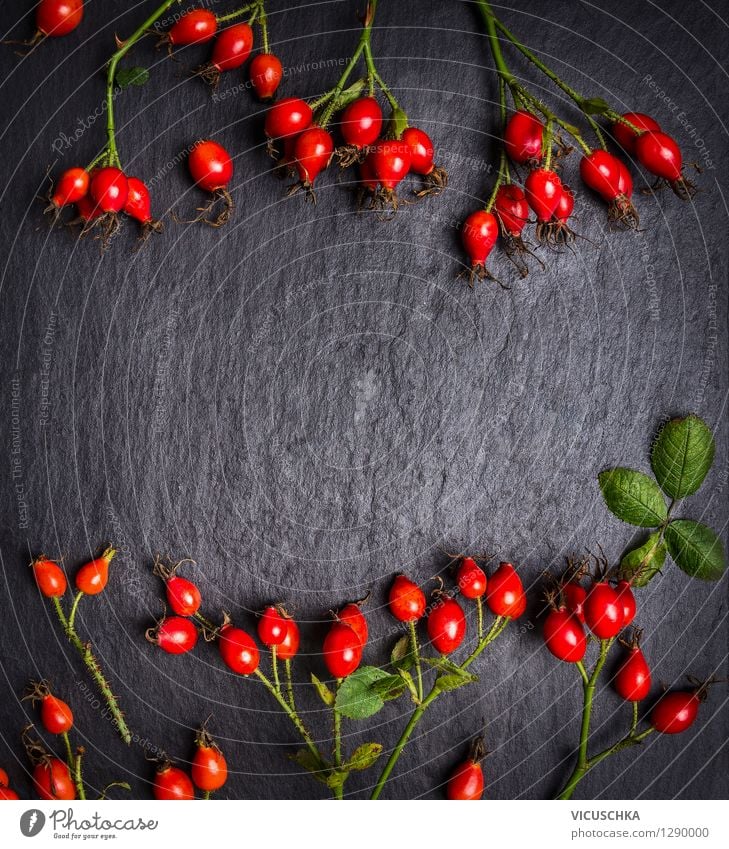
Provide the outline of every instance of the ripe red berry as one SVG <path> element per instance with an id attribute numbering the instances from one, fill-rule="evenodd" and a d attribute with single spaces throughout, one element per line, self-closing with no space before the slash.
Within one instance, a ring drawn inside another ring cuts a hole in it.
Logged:
<path id="1" fill-rule="evenodd" d="M 203 190 L 213 192 L 226 189 L 233 176 L 233 163 L 230 156 L 223 146 L 211 140 L 205 140 L 197 143 L 192 149 L 188 158 L 188 166 L 194 182 Z"/>
<path id="2" fill-rule="evenodd" d="M 116 214 L 122 212 L 126 203 L 128 195 L 128 180 L 122 171 L 115 167 L 109 166 L 100 169 L 94 173 L 90 181 L 89 194 L 99 209 L 104 213 Z"/>
<path id="3" fill-rule="evenodd" d="M 351 145 L 359 149 L 373 144 L 379 138 L 383 121 L 381 108 L 375 97 L 362 97 L 354 101 L 345 108 L 341 115 L 340 122 L 342 137 L 347 145 Z"/>
<path id="4" fill-rule="evenodd" d="M 226 783 L 228 771 L 225 757 L 208 732 L 203 728 L 197 735 L 195 743 L 196 747 L 191 766 L 191 775 L 193 783 L 201 790 L 207 792 L 213 792 L 221 788 Z"/>
<path id="5" fill-rule="evenodd" d="M 74 167 L 63 172 L 60 177 L 51 196 L 50 201 L 52 205 L 55 209 L 59 209 L 65 205 L 75 203 L 85 196 L 88 191 L 90 180 L 89 173 L 84 168 Z"/>
<path id="6" fill-rule="evenodd" d="M 480 598 L 485 594 L 487 586 L 487 578 L 484 572 L 472 557 L 463 556 L 461 560 L 456 576 L 456 581 L 459 588 L 464 597 L 471 599 Z"/>
<path id="7" fill-rule="evenodd" d="M 219 646 L 219 652 L 223 661 L 233 672 L 243 675 L 249 675 L 257 670 L 259 662 L 259 651 L 252 637 L 246 632 L 227 623 L 220 629 Z"/>
<path id="8" fill-rule="evenodd" d="M 680 148 L 674 139 L 667 134 L 659 131 L 648 131 L 639 136 L 635 144 L 635 151 L 637 159 L 651 173 L 672 183 L 682 179 L 682 156 Z"/>
<path id="9" fill-rule="evenodd" d="M 290 660 L 297 654 L 300 643 L 300 634 L 299 629 L 296 623 L 293 619 L 286 619 L 287 630 L 283 642 L 277 648 L 277 657 L 281 660 L 285 661 Z"/>
<path id="10" fill-rule="evenodd" d="M 283 68 L 281 62 L 276 55 L 269 53 L 259 53 L 252 59 L 249 69 L 249 79 L 256 95 L 260 100 L 265 101 L 271 100 L 276 92 L 283 77 Z"/>
<path id="11" fill-rule="evenodd" d="M 39 798 L 48 801 L 63 800 L 67 801 L 76 799 L 76 790 L 67 765 L 56 757 L 46 756 L 33 767 L 33 783 Z"/>
<path id="12" fill-rule="evenodd" d="M 306 101 L 292 97 L 281 99 L 268 110 L 265 121 L 265 133 L 270 138 L 284 138 L 298 134 L 310 126 L 313 119 L 313 112 Z"/>
<path id="13" fill-rule="evenodd" d="M 253 31 L 248 23 L 239 23 L 222 30 L 217 37 L 214 44 L 210 61 L 198 69 L 197 74 L 214 87 L 219 84 L 220 77 L 223 72 L 235 69 L 243 65 L 250 55 L 253 45 Z"/>
<path id="14" fill-rule="evenodd" d="M 502 562 L 494 573 L 489 577 L 487 586 L 486 601 L 489 608 L 494 615 L 510 618 L 517 618 L 522 615 L 526 607 L 526 595 L 524 591 L 522 582 L 513 565 L 508 562 Z"/>
<path id="15" fill-rule="evenodd" d="M 617 593 L 607 582 L 602 581 L 593 584 L 588 593 L 584 603 L 584 612 L 585 622 L 591 631 L 600 639 L 608 639 L 617 635 L 623 627 L 623 608 L 622 603 Z"/>
<path id="16" fill-rule="evenodd" d="M 619 581 L 616 587 L 616 592 L 622 606 L 623 614 L 623 627 L 626 627 L 632 623 L 635 617 L 637 608 L 636 600 L 629 581 Z"/>
<path id="17" fill-rule="evenodd" d="M 388 604 L 391 614 L 399 621 L 403 622 L 418 621 L 423 615 L 426 608 L 426 601 L 425 596 L 419 586 L 403 575 L 398 575 L 395 579 L 390 590 Z"/>
<path id="18" fill-rule="evenodd" d="M 635 154 L 635 144 L 638 137 L 638 133 L 625 123 L 621 121 L 616 121 L 612 126 L 612 134 L 618 144 L 622 147 L 625 152 L 631 156 Z M 643 130 L 660 131 L 660 126 L 654 119 L 644 113 L 634 112 L 627 112 L 622 117 L 639 130 Z"/>
<path id="19" fill-rule="evenodd" d="M 10 782 L 8 774 L 5 769 L 0 767 L 0 787 L 8 787 Z"/>
<path id="20" fill-rule="evenodd" d="M 498 221 L 495 215 L 484 210 L 477 210 L 469 215 L 463 223 L 461 235 L 463 245 L 471 263 L 473 274 L 480 277 L 487 275 L 486 262 L 497 241 L 499 228 Z"/>
<path id="21" fill-rule="evenodd" d="M 575 663 L 582 660 L 586 652 L 587 640 L 583 627 L 577 616 L 564 608 L 551 610 L 544 621 L 544 637 L 546 646 L 553 655 L 560 660 L 567 662 Z"/>
<path id="22" fill-rule="evenodd" d="M 484 779 L 481 761 L 485 755 L 482 738 L 478 738 L 472 745 L 470 756 L 453 770 L 447 784 L 446 795 L 449 800 L 478 800 L 482 798 L 484 787 Z"/>
<path id="23" fill-rule="evenodd" d="M 215 15 L 207 9 L 194 9 L 182 14 L 177 22 L 172 26 L 167 34 L 167 40 L 174 46 L 200 44 L 211 40 L 217 31 L 217 20 Z"/>
<path id="24" fill-rule="evenodd" d="M 639 646 L 635 645 L 629 649 L 616 674 L 614 680 L 615 689 L 622 698 L 628 701 L 640 701 L 648 696 L 651 686 L 651 672 L 644 655 Z"/>
<path id="25" fill-rule="evenodd" d="M 379 142 L 371 154 L 371 166 L 377 180 L 387 193 L 393 193 L 397 186 L 405 177 L 410 169 L 411 161 L 410 147 L 407 143 L 397 140 L 387 140 Z"/>
<path id="26" fill-rule="evenodd" d="M 157 625 L 146 632 L 146 637 L 148 641 L 159 646 L 165 652 L 174 655 L 184 654 L 190 651 L 195 647 L 198 637 L 198 632 L 196 627 L 190 619 L 179 616 L 170 616 L 162 619 Z"/>
<path id="27" fill-rule="evenodd" d="M 36 9 L 36 27 L 44 36 L 53 37 L 60 37 L 68 34 L 78 27 L 83 18 L 84 8 L 83 0 L 41 0 Z"/>
<path id="28" fill-rule="evenodd" d="M 268 647 L 279 646 L 285 640 L 288 630 L 286 617 L 281 614 L 276 606 L 270 605 L 264 609 L 258 622 L 257 629 L 259 638 L 264 645 Z"/>
<path id="29" fill-rule="evenodd" d="M 590 154 L 583 157 L 580 162 L 580 175 L 587 186 L 595 191 L 607 202 L 611 202 L 621 194 L 621 169 L 621 161 L 615 156 L 601 149 L 597 149 Z"/>
<path id="30" fill-rule="evenodd" d="M 91 197 L 88 194 L 76 202 L 76 210 L 80 219 L 84 222 L 85 225 L 90 223 L 100 218 L 104 214 Z"/>
<path id="31" fill-rule="evenodd" d="M 434 648 L 443 655 L 449 654 L 456 650 L 462 643 L 466 633 L 466 618 L 459 604 L 452 598 L 445 596 L 434 603 L 427 619 L 427 630 L 429 638 Z"/>
<path id="32" fill-rule="evenodd" d="M 323 653 L 324 661 L 331 676 L 338 679 L 346 677 L 356 670 L 361 660 L 362 654 L 362 646 L 359 636 L 350 625 L 342 622 L 333 622 L 324 640 L 323 647 Z"/>
<path id="33" fill-rule="evenodd" d="M 665 694 L 655 706 L 651 714 L 650 721 L 651 725 L 658 731 L 665 734 L 676 734 L 687 730 L 696 720 L 701 702 L 701 697 L 694 691 L 672 691 Z"/>
<path id="34" fill-rule="evenodd" d="M 334 149 L 334 144 L 331 134 L 326 130 L 317 126 L 312 126 L 303 131 L 296 139 L 294 150 L 295 167 L 302 185 L 307 188 L 311 186 L 319 173 L 327 167 Z"/>
<path id="35" fill-rule="evenodd" d="M 44 596 L 50 598 L 62 596 L 65 592 L 67 587 L 67 580 L 63 571 L 56 562 L 48 559 L 42 555 L 31 562 L 35 580 L 40 591 Z"/>
<path id="36" fill-rule="evenodd" d="M 524 191 L 518 186 L 513 183 L 499 186 L 495 200 L 493 210 L 499 220 L 503 232 L 513 237 L 520 237 L 529 217 L 529 207 Z"/>
<path id="37" fill-rule="evenodd" d="M 553 215 L 558 223 L 566 224 L 569 218 L 572 214 L 574 210 L 575 202 L 574 194 L 569 186 L 563 185 L 557 205 L 554 211 Z"/>
<path id="38" fill-rule="evenodd" d="M 151 199 L 149 191 L 145 183 L 140 179 L 133 177 L 128 177 L 128 194 L 124 209 L 125 214 L 144 225 L 151 224 L 153 221 L 151 210 Z"/>
<path id="39" fill-rule="evenodd" d="M 116 550 L 110 546 L 105 549 L 101 556 L 92 560 L 81 566 L 75 576 L 75 585 L 78 590 L 88 595 L 95 595 L 101 593 L 105 588 L 108 582 L 109 570 L 109 565 L 116 554 Z"/>
<path id="40" fill-rule="evenodd" d="M 410 171 L 416 174 L 426 176 L 430 174 L 434 168 L 434 146 L 428 134 L 424 131 L 415 127 L 408 127 L 402 134 L 401 139 L 409 146 L 411 159 L 410 166 Z"/>
<path id="41" fill-rule="evenodd" d="M 23 698 L 31 700 L 35 704 L 40 702 L 41 721 L 46 731 L 51 734 L 62 734 L 67 732 L 73 727 L 74 721 L 73 713 L 70 707 L 66 702 L 52 694 L 48 681 L 41 681 L 32 683 L 29 693 Z"/>
<path id="42" fill-rule="evenodd" d="M 190 778 L 183 770 L 166 762 L 158 767 L 153 784 L 153 795 L 156 800 L 170 800 L 177 801 L 194 799 L 194 787 Z"/>
<path id="43" fill-rule="evenodd" d="M 166 582 L 166 598 L 172 610 L 177 614 L 185 617 L 194 616 L 198 611 L 202 602 L 201 594 L 197 586 L 192 582 L 180 576 L 174 575 Z"/>
<path id="44" fill-rule="evenodd" d="M 0 800 L 17 800 L 21 797 L 13 790 L 6 786 L 0 786 Z"/>
<path id="45" fill-rule="evenodd" d="M 584 604 L 587 594 L 586 589 L 579 583 L 572 581 L 563 585 L 561 589 L 562 596 L 566 608 L 577 617 L 580 622 L 584 624 Z"/>
<path id="46" fill-rule="evenodd" d="M 520 109 L 510 117 L 507 123 L 504 134 L 504 144 L 507 154 L 512 161 L 518 164 L 537 163 L 541 161 L 543 156 L 542 148 L 544 127 L 540 120 L 530 113 Z"/>
<path id="47" fill-rule="evenodd" d="M 349 625 L 355 632 L 359 638 L 363 649 L 367 643 L 369 631 L 367 621 L 358 603 L 348 603 L 337 615 L 337 619 L 342 622 Z"/>
<path id="48" fill-rule="evenodd" d="M 550 221 L 559 202 L 562 192 L 562 184 L 560 178 L 554 171 L 540 168 L 531 171 L 527 177 L 524 185 L 526 198 L 530 207 L 535 213 L 539 222 L 545 223 Z"/>

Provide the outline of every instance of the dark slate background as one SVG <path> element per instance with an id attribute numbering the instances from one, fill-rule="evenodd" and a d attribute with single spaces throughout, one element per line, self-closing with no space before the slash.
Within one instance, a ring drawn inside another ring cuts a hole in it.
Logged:
<path id="1" fill-rule="evenodd" d="M 20 60 L 7 48 L 1 52 L 2 277 L 0 286 L 4 470 L 1 494 L 2 641 L 1 760 L 23 794 L 29 790 L 17 737 L 33 711 L 18 699 L 29 678 L 47 676 L 74 707 L 93 785 L 126 777 L 141 797 L 149 794 L 147 754 L 161 748 L 183 760 L 191 755 L 191 730 L 208 716 L 235 772 L 222 795 L 230 797 L 324 797 L 325 791 L 286 760 L 297 740 L 261 685 L 225 673 L 211 645 L 174 660 L 145 643 L 142 634 L 160 610 L 160 585 L 149 572 L 153 552 L 194 558 L 210 616 L 225 607 L 248 629 L 263 603 L 281 599 L 304 621 L 306 661 L 299 664 L 297 678 L 324 671 L 318 652 L 327 610 L 371 590 L 369 662 L 382 662 L 395 636 L 382 606 L 389 578 L 401 568 L 425 582 L 448 565 L 444 551 L 488 551 L 517 562 L 529 584 L 567 553 L 601 543 L 612 559 L 631 541 L 631 530 L 606 513 L 596 485 L 596 472 L 618 462 L 646 468 L 650 440 L 662 417 L 693 410 L 707 419 L 717 435 L 718 458 L 703 489 L 683 508 L 722 529 L 727 519 L 727 389 L 726 32 L 721 3 L 573 2 L 507 4 L 503 17 L 576 86 L 654 115 L 703 169 L 695 204 L 682 204 L 670 193 L 640 198 L 641 232 L 608 235 L 603 208 L 576 182 L 574 156 L 565 173 L 578 191 L 580 241 L 507 292 L 488 282 L 471 291 L 461 278 L 458 224 L 490 187 L 497 117 L 490 55 L 473 7 L 465 3 L 382 3 L 373 43 L 381 69 L 415 122 L 431 132 L 452 182 L 443 196 L 403 210 L 391 224 L 357 213 L 353 197 L 333 171 L 322 179 L 316 209 L 274 180 L 262 143 L 263 112 L 234 72 L 224 78 L 217 103 L 184 69 L 205 59 L 205 47 L 171 63 L 146 40 L 133 57 L 151 68 L 152 82 L 118 97 L 119 141 L 126 168 L 152 182 L 158 214 L 175 209 L 185 218 L 203 197 L 190 184 L 181 152 L 199 137 L 214 136 L 235 153 L 235 220 L 223 230 L 173 225 L 138 251 L 133 225 L 107 251 L 44 222 L 35 195 L 45 190 L 45 172 L 89 161 L 102 141 L 102 66 L 117 33 L 130 33 L 155 4 L 93 1 L 81 30 Z M 550 798 L 567 774 L 579 723 L 579 677 L 543 650 L 534 603 L 521 626 L 513 626 L 480 665 L 482 683 L 441 700 L 422 723 L 387 792 L 392 797 L 439 797 L 450 767 L 482 724 L 488 724 L 488 797 Z M 603 764 L 578 790 L 579 798 L 725 798 L 729 794 L 727 689 L 719 686 L 689 734 L 658 740 Z M 655 669 L 655 687 L 727 669 L 727 586 L 692 582 L 672 566 L 639 597 L 646 651 Z M 82 605 L 79 627 L 92 636 L 141 744 L 126 750 L 86 696 L 90 683 L 36 591 L 26 567 L 31 554 L 63 555 L 70 570 L 109 539 L 122 548 L 107 593 Z M 357 37 L 357 2 L 290 4 L 271 0 L 272 40 L 290 71 L 282 93 L 313 96 L 333 84 Z M 346 722 L 346 748 L 368 738 L 393 745 L 406 719 L 403 700 L 361 726 Z M 607 691 L 596 709 L 596 745 L 601 748 L 627 726 L 628 711 Z M 1 30 L 20 38 L 31 30 L 28 1 L 5 4 Z M 330 721 L 303 685 L 298 697 L 320 739 L 330 736 Z M 347 790 L 365 796 L 375 772 L 353 776 Z M 538 89 L 542 82 L 514 55 L 511 64 Z M 505 281 L 514 277 L 502 255 L 493 268 Z M 548 96 L 574 118 L 558 91 Z"/>

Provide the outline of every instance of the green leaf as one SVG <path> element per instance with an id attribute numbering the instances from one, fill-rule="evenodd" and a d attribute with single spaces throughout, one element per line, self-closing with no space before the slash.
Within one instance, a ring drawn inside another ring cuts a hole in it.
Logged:
<path id="1" fill-rule="evenodd" d="M 411 669 L 415 664 L 415 658 L 412 649 L 412 643 L 410 635 L 403 635 L 395 644 L 391 653 L 391 664 L 398 669 Z"/>
<path id="2" fill-rule="evenodd" d="M 657 484 L 648 476 L 638 471 L 626 468 L 619 467 L 601 472 L 598 477 L 600 487 L 606 503 L 611 512 L 624 522 L 641 527 L 657 527 L 667 518 L 667 507 L 663 496 Z"/>
<path id="3" fill-rule="evenodd" d="M 660 531 L 655 531 L 649 535 L 644 543 L 625 554 L 620 563 L 620 578 L 627 580 L 632 580 L 633 586 L 644 587 L 660 571 L 665 561 L 667 549 L 665 543 L 660 538 Z"/>
<path id="4" fill-rule="evenodd" d="M 411 695 L 413 701 L 416 705 L 420 703 L 418 692 L 412 675 L 406 670 L 402 669 L 398 669 L 398 673 L 405 683 Z"/>
<path id="5" fill-rule="evenodd" d="M 360 771 L 365 770 L 373 766 L 379 757 L 383 748 L 382 744 L 376 743 L 365 743 L 357 748 L 344 766 L 343 769 Z"/>
<path id="6" fill-rule="evenodd" d="M 399 139 L 408 126 L 408 119 L 406 113 L 399 107 L 392 110 L 389 120 L 387 135 L 393 138 Z"/>
<path id="7" fill-rule="evenodd" d="M 330 707 L 334 705 L 335 701 L 335 695 L 324 682 L 320 681 L 312 672 L 311 676 L 311 680 L 319 696 L 324 703 L 326 705 Z"/>
<path id="8" fill-rule="evenodd" d="M 116 71 L 115 80 L 116 84 L 123 89 L 129 86 L 143 86 L 149 81 L 150 75 L 148 69 L 141 67 L 133 67 L 129 68 L 121 68 Z"/>
<path id="9" fill-rule="evenodd" d="M 342 109 L 359 98 L 365 87 L 366 83 L 366 79 L 359 79 L 343 90 L 337 98 L 335 102 L 334 111 L 338 111 Z"/>
<path id="10" fill-rule="evenodd" d="M 303 748 L 288 757 L 311 774 L 320 782 L 328 785 L 328 780 L 331 769 L 327 763 L 308 748 Z"/>
<path id="11" fill-rule="evenodd" d="M 711 581 L 721 579 L 725 569 L 725 558 L 722 542 L 712 529 L 696 521 L 680 518 L 669 523 L 665 531 L 665 537 L 671 557 L 683 571 L 692 577 Z"/>
<path id="12" fill-rule="evenodd" d="M 358 669 L 344 680 L 338 690 L 335 703 L 338 711 L 344 716 L 351 719 L 364 719 L 378 712 L 384 705 L 384 701 L 381 695 L 374 690 L 373 685 L 377 682 L 392 677 L 387 672 L 377 667 L 365 666 Z"/>
<path id="13" fill-rule="evenodd" d="M 433 687 L 440 691 L 451 691 L 468 684 L 478 682 L 478 676 L 469 674 L 463 675 L 444 674 L 437 677 Z"/>
<path id="14" fill-rule="evenodd" d="M 389 675 L 385 678 L 374 682 L 371 686 L 372 691 L 377 694 L 385 701 L 391 700 L 399 697 L 407 687 L 406 683 L 401 676 L 397 675 Z"/>
<path id="15" fill-rule="evenodd" d="M 696 415 L 690 415 L 683 418 L 677 418 L 670 421 L 662 428 L 654 444 L 651 454 L 651 462 L 654 474 L 663 491 L 672 498 L 683 498 L 697 491 L 705 478 L 714 460 L 715 444 L 711 429 Z"/>
<path id="16" fill-rule="evenodd" d="M 588 114 L 604 114 L 610 110 L 610 106 L 602 97 L 591 97 L 589 98 L 582 98 L 580 102 L 583 110 Z"/>

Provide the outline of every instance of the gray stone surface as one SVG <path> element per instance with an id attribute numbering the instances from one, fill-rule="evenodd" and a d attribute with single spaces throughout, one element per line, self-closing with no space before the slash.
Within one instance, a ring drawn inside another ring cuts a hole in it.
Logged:
<path id="1" fill-rule="evenodd" d="M 528 584 L 566 553 L 600 542 L 614 559 L 630 541 L 630 530 L 607 513 L 596 486 L 595 473 L 617 461 L 645 469 L 651 436 L 664 416 L 694 410 L 717 430 L 718 459 L 703 489 L 684 509 L 718 527 L 726 526 L 727 441 L 726 42 L 722 4 L 621 2 L 510 4 L 503 17 L 575 85 L 655 116 L 703 168 L 695 203 L 683 205 L 669 193 L 639 199 L 643 230 L 636 234 L 607 234 L 603 209 L 578 183 L 574 156 L 564 171 L 578 193 L 580 241 L 506 292 L 489 283 L 472 290 L 456 278 L 462 258 L 456 226 L 489 188 L 497 121 L 490 53 L 467 3 L 382 3 L 374 45 L 381 69 L 412 118 L 432 134 L 452 181 L 443 197 L 404 209 L 391 224 L 357 213 L 352 196 L 332 171 L 321 182 L 317 207 L 285 196 L 261 145 L 263 112 L 232 73 L 223 80 L 218 101 L 145 42 L 134 60 L 151 67 L 152 82 L 117 98 L 121 152 L 129 170 L 155 183 L 155 209 L 188 212 L 202 200 L 176 156 L 198 137 L 214 136 L 236 153 L 235 218 L 224 230 L 174 225 L 136 251 L 134 227 L 128 226 L 107 253 L 43 222 L 34 195 L 44 189 L 44 171 L 90 160 L 102 138 L 102 66 L 115 32 L 129 33 L 153 3 L 132 10 L 119 1 L 90 5 L 82 32 L 42 47 L 22 61 L 2 50 L 0 155 L 2 186 L 0 309 L 3 386 L 0 552 L 2 570 L 0 760 L 27 793 L 17 734 L 31 711 L 17 699 L 29 677 L 48 676 L 74 706 L 93 784 L 126 777 L 145 796 L 150 772 L 141 746 L 126 750 L 84 695 L 89 683 L 34 588 L 26 567 L 30 553 L 64 554 L 70 568 L 110 538 L 122 549 L 107 593 L 83 605 L 79 622 L 92 636 L 138 736 L 182 759 L 190 755 L 191 729 L 209 714 L 235 772 L 224 794 L 230 797 L 321 797 L 325 791 L 290 765 L 293 732 L 260 685 L 225 674 L 211 645 L 172 660 L 143 642 L 143 631 L 160 611 L 160 587 L 149 571 L 153 552 L 193 558 L 209 611 L 226 608 L 248 629 L 263 602 L 283 599 L 304 624 L 306 667 L 325 674 L 317 653 L 327 609 L 372 590 L 368 662 L 383 662 L 395 629 L 382 607 L 391 574 L 401 568 L 424 581 L 446 567 L 443 550 L 494 551 L 519 563 Z M 549 798 L 566 775 L 580 719 L 577 673 L 554 662 L 541 644 L 535 599 L 521 628 L 513 626 L 480 665 L 481 683 L 443 699 L 422 723 L 387 792 L 392 797 L 440 797 L 449 767 L 484 721 L 488 727 L 488 796 L 499 798 Z M 578 790 L 584 798 L 727 798 L 727 687 L 717 687 L 697 726 L 681 738 L 652 740 L 633 757 L 625 753 L 603 764 Z M 727 667 L 727 586 L 691 582 L 673 566 L 639 596 L 646 648 L 658 684 Z M 291 72 L 283 92 L 314 96 L 335 81 L 337 70 L 312 65 L 347 56 L 356 37 L 356 3 L 286 4 L 271 1 L 272 39 Z M 371 738 L 393 746 L 408 709 L 399 701 L 365 724 L 346 723 L 346 747 Z M 603 747 L 627 722 L 627 710 L 607 691 L 597 707 L 596 745 Z M 303 685 L 298 699 L 321 737 L 329 736 L 329 720 Z M 373 773 L 352 777 L 350 792 L 365 794 Z M 516 58 L 513 67 L 536 87 L 543 83 Z M 493 266 L 505 281 L 512 276 L 503 256 Z M 180 57 L 187 66 L 202 60 L 202 49 Z M 692 149 L 691 125 L 709 152 Z M 62 141 L 86 126 L 68 150 Z"/>

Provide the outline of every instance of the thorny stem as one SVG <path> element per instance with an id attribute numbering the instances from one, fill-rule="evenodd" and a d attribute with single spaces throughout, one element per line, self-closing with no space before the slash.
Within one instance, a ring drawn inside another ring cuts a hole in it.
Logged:
<path id="1" fill-rule="evenodd" d="M 292 722 L 304 741 L 308 749 L 319 759 L 321 756 L 310 734 L 303 723 L 295 709 L 290 706 L 286 700 L 274 685 L 260 669 L 256 669 L 255 674 L 266 687 L 282 708 Z"/>
<path id="2" fill-rule="evenodd" d="M 378 799 L 391 773 L 405 746 L 429 705 L 438 698 L 441 692 L 435 684 L 430 692 L 414 710 L 394 749 L 391 753 L 370 798 L 374 800 Z M 477 646 L 471 654 L 460 666 L 465 670 L 484 650 L 487 646 L 501 634 L 510 621 L 508 618 L 497 617 L 488 632 L 479 642 Z"/>
<path id="3" fill-rule="evenodd" d="M 65 635 L 76 649 L 102 695 L 113 718 L 117 731 L 124 742 L 129 745 L 133 739 L 118 703 L 117 699 L 103 673 L 98 661 L 92 651 L 90 643 L 83 643 L 75 629 L 66 617 L 58 597 L 54 597 L 52 601 L 58 618 Z"/>
<path id="4" fill-rule="evenodd" d="M 332 707 L 334 731 L 334 762 L 336 767 L 339 768 L 342 762 L 341 741 L 341 715 L 336 706 L 336 699 Z M 343 783 L 337 783 L 334 789 L 336 799 L 341 800 L 343 797 Z M 336 689 L 338 693 L 342 680 L 343 679 L 336 679 Z"/>
<path id="5" fill-rule="evenodd" d="M 74 598 L 68 619 L 69 628 L 74 629 L 75 625 L 75 619 L 78 607 L 81 600 L 84 594 L 82 591 L 79 591 Z"/>
<path id="6" fill-rule="evenodd" d="M 277 656 L 277 646 L 273 645 L 271 651 L 272 665 L 272 669 L 275 687 L 278 692 L 281 693 L 281 689 L 279 676 Z"/>
<path id="7" fill-rule="evenodd" d="M 73 774 L 73 778 L 79 800 L 86 800 L 86 795 L 82 777 L 82 759 L 85 751 L 82 747 L 78 747 L 75 758 Z"/>
<path id="8" fill-rule="evenodd" d="M 242 16 L 255 9 L 254 14 L 257 14 L 258 8 L 263 6 L 262 0 L 256 0 L 232 12 L 222 15 L 216 15 L 216 19 L 219 24 L 228 22 Z"/>
<path id="9" fill-rule="evenodd" d="M 415 621 L 411 620 L 408 624 L 409 628 L 411 648 L 415 663 L 417 679 L 417 687 L 418 699 L 421 703 L 423 699 L 423 685 L 422 668 Z"/>
<path id="10" fill-rule="evenodd" d="M 209 791 L 205 791 L 202 798 L 204 799 L 202 800 L 210 800 L 211 794 L 211 792 Z"/>
<path id="11" fill-rule="evenodd" d="M 479 641 L 483 638 L 483 604 L 482 599 L 479 595 L 476 600 L 477 614 L 477 621 L 478 637 Z"/>
<path id="12" fill-rule="evenodd" d="M 63 732 L 62 737 L 66 753 L 66 757 L 68 768 L 72 775 L 73 775 L 75 767 L 75 759 L 72 750 L 69 736 L 68 732 Z"/>
<path id="13" fill-rule="evenodd" d="M 292 672 L 292 666 L 291 659 L 285 659 L 285 671 L 287 687 L 287 692 L 289 703 L 293 711 L 296 711 L 294 696 Z"/>

